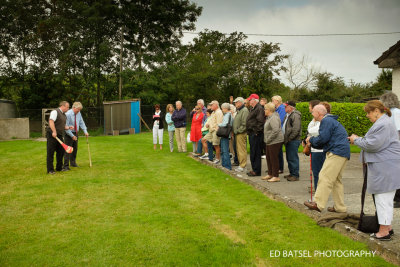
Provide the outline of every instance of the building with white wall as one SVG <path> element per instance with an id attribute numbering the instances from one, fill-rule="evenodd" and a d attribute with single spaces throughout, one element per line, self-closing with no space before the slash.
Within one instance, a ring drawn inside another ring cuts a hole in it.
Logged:
<path id="1" fill-rule="evenodd" d="M 397 42 L 397 43 L 384 52 L 383 53 L 378 59 L 374 61 L 374 64 L 378 65 L 379 68 L 391 68 L 392 70 L 392 92 L 396 94 L 399 98 L 400 100 L 400 41 Z"/>

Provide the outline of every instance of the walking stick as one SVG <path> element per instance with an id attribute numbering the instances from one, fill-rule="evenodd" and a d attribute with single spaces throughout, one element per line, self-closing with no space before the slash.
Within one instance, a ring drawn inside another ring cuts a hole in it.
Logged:
<path id="1" fill-rule="evenodd" d="M 311 193 L 311 203 L 312 201 L 313 185 L 312 178 L 313 178 L 312 169 L 312 154 L 310 154 L 310 176 L 311 190 L 310 189 Z"/>
<path id="2" fill-rule="evenodd" d="M 88 136 L 86 136 L 87 143 L 88 149 L 89 161 L 90 167 L 92 167 L 92 163 L 91 158 L 90 148 L 88 140 Z"/>

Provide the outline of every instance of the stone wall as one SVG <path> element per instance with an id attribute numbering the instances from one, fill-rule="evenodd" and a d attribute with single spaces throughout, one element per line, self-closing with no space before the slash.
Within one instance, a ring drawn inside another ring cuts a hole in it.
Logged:
<path id="1" fill-rule="evenodd" d="M 392 74 L 392 92 L 396 94 L 400 100 L 400 67 L 396 68 L 394 68 Z"/>
<path id="2" fill-rule="evenodd" d="M 30 137 L 29 126 L 29 118 L 11 118 L 7 119 L 0 119 L 0 140 L 21 139 L 27 139 Z"/>

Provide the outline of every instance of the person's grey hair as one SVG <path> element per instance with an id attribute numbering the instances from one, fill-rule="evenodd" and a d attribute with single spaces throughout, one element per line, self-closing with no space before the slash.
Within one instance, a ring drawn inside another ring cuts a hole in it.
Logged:
<path id="1" fill-rule="evenodd" d="M 255 103 L 259 103 L 259 99 L 253 99 L 257 102 Z"/>
<path id="2" fill-rule="evenodd" d="M 312 109 L 318 111 L 319 113 L 325 116 L 327 114 L 327 110 L 325 106 L 321 104 L 319 104 L 317 105 Z"/>
<path id="3" fill-rule="evenodd" d="M 204 100 L 203 99 L 199 99 L 198 98 L 197 103 L 200 102 L 204 107 Z"/>
<path id="4" fill-rule="evenodd" d="M 230 104 L 230 110 L 234 112 L 236 112 L 236 107 L 232 104 Z"/>
<path id="5" fill-rule="evenodd" d="M 83 104 L 82 106 L 81 102 L 74 102 L 72 108 L 76 108 L 81 110 L 82 108 L 83 110 Z"/>
<path id="6" fill-rule="evenodd" d="M 400 108 L 399 100 L 398 99 L 397 95 L 392 92 L 390 92 L 383 94 L 380 98 L 380 100 L 383 104 L 386 107 L 390 109 L 393 108 Z"/>
<path id="7" fill-rule="evenodd" d="M 224 103 L 221 105 L 221 109 L 225 109 L 230 110 L 230 104 L 228 103 Z"/>
<path id="8" fill-rule="evenodd" d="M 60 106 L 64 106 L 69 103 L 66 101 L 60 101 L 59 106 L 62 107 Z"/>
<path id="9" fill-rule="evenodd" d="M 265 103 L 264 108 L 270 110 L 271 112 L 275 112 L 276 109 L 274 103 L 270 102 L 266 104 Z"/>
<path id="10" fill-rule="evenodd" d="M 178 100 L 177 102 L 176 100 L 176 104 L 178 104 L 178 102 L 181 106 L 182 104 L 182 102 Z"/>

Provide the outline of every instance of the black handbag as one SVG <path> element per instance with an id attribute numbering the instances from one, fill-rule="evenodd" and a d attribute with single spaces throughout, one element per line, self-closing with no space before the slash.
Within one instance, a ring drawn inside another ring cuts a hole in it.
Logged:
<path id="1" fill-rule="evenodd" d="M 230 134 L 232 130 L 232 126 L 230 124 L 231 117 L 230 115 L 227 125 L 223 127 L 219 127 L 216 134 L 218 137 L 229 138 Z"/>
<path id="2" fill-rule="evenodd" d="M 365 215 L 363 210 L 364 208 L 365 197 L 367 184 L 367 165 L 364 161 L 364 154 L 363 157 L 363 169 L 364 179 L 362 191 L 361 202 L 361 207 L 360 220 L 357 229 L 365 233 L 377 233 L 379 230 L 379 225 L 377 214 L 375 211 L 375 215 Z M 375 203 L 375 199 L 373 194 L 372 197 L 373 195 L 374 205 Z"/>

